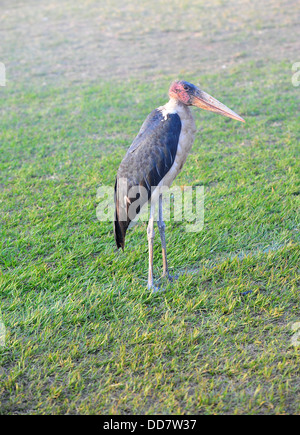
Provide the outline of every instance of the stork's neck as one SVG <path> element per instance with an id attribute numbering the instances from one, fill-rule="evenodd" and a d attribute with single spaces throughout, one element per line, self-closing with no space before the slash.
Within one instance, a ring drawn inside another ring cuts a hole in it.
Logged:
<path id="1" fill-rule="evenodd" d="M 190 111 L 189 107 L 184 104 L 177 99 L 171 98 L 170 98 L 169 102 L 165 104 L 164 108 L 169 112 L 167 113 L 172 113 L 186 111 Z"/>
<path id="2" fill-rule="evenodd" d="M 181 116 L 192 118 L 192 114 L 188 106 L 182 103 L 178 100 L 173 98 L 169 98 L 171 99 L 163 106 L 161 106 L 157 109 L 162 112 L 163 116 L 166 116 L 168 114 L 176 113 L 180 116 L 183 115 Z"/>
<path id="3" fill-rule="evenodd" d="M 193 120 L 193 117 L 192 112 L 188 106 L 180 101 L 175 99 L 176 98 L 170 98 L 170 100 L 163 106 L 161 106 L 157 109 L 162 112 L 163 116 L 169 115 L 167 114 L 170 113 L 178 113 L 181 119 L 182 118 L 188 118 L 192 120 Z"/>

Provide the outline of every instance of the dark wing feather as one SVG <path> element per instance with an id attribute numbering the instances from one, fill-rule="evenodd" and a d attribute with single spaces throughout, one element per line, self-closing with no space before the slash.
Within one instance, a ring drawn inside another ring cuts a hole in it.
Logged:
<path id="1" fill-rule="evenodd" d="M 124 247 L 126 231 L 133 217 L 129 218 L 126 213 L 127 220 L 120 219 L 121 209 L 125 207 L 127 212 L 129 207 L 138 197 L 134 196 L 126 203 L 123 197 L 118 197 L 120 179 L 126 179 L 127 183 L 127 197 L 130 190 L 133 186 L 142 186 L 146 188 L 147 194 L 146 198 L 140 198 L 139 201 L 142 206 L 151 196 L 151 187 L 157 186 L 173 165 L 176 155 L 181 128 L 181 121 L 178 113 L 168 114 L 164 117 L 160 110 L 156 109 L 147 117 L 140 130 L 137 136 L 128 150 L 118 170 L 115 188 L 115 203 L 116 207 L 114 229 L 115 238 L 117 247 Z"/>

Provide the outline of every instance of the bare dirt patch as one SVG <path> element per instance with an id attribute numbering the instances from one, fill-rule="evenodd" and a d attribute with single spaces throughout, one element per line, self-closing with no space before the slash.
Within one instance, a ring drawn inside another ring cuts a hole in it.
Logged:
<path id="1" fill-rule="evenodd" d="M 251 60 L 264 62 L 286 60 L 292 63 L 299 60 L 298 45 L 300 31 L 299 22 L 299 2 L 291 0 L 274 1 L 244 0 L 229 2 L 218 0 L 207 2 L 196 0 L 185 0 L 161 1 L 145 0 L 141 2 L 126 0 L 121 3 L 117 1 L 85 0 L 78 2 L 67 0 L 60 1 L 30 0 L 25 2 L 6 0 L 2 6 L 0 21 L 0 36 L 1 40 L 0 59 L 6 65 L 8 82 L 47 84 L 51 82 L 85 82 L 90 80 L 137 77 L 150 78 L 154 75 L 169 75 L 180 76 L 184 74 L 200 75 L 204 72 L 227 68 Z"/>

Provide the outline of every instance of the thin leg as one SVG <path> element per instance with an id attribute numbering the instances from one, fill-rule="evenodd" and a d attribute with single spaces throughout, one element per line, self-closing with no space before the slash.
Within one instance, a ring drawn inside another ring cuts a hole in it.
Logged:
<path id="1" fill-rule="evenodd" d="M 150 216 L 150 217 L 147 229 L 147 233 L 149 252 L 149 262 L 148 283 L 148 289 L 152 289 L 154 288 L 153 281 L 153 245 L 155 233 L 154 230 L 154 223 L 155 205 L 151 203 Z"/>
<path id="2" fill-rule="evenodd" d="M 168 264 L 167 259 L 166 245 L 165 234 L 165 224 L 163 220 L 163 215 L 162 198 L 162 194 L 160 194 L 159 199 L 159 218 L 157 222 L 157 223 L 159 230 L 161 241 L 162 248 L 163 268 L 163 277 L 166 276 L 169 278 Z"/>

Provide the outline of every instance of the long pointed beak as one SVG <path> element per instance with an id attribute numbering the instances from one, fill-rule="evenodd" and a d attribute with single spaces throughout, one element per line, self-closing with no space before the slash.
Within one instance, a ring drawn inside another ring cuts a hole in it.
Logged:
<path id="1" fill-rule="evenodd" d="M 205 92 L 199 89 L 197 89 L 192 98 L 192 103 L 193 105 L 206 110 L 221 114 L 222 115 L 242 122 L 246 121 L 236 113 L 220 102 Z"/>

